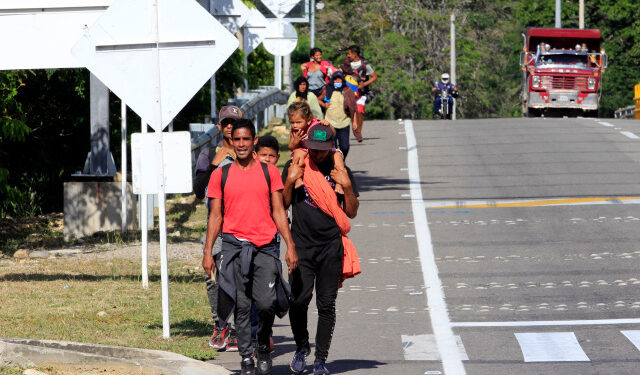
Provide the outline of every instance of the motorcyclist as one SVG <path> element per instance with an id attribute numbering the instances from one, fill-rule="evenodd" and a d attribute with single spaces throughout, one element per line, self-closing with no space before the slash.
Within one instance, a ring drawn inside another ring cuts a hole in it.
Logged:
<path id="1" fill-rule="evenodd" d="M 458 98 L 458 93 L 457 88 L 454 84 L 450 82 L 450 78 L 448 73 L 443 73 L 441 76 L 441 82 L 436 82 L 432 91 L 436 96 L 434 102 L 433 115 L 436 119 L 439 115 L 440 108 L 442 104 L 440 95 L 443 90 L 447 90 L 450 94 L 447 99 L 448 103 L 449 115 L 450 116 L 453 110 L 453 106 L 454 102 L 453 97 Z"/>

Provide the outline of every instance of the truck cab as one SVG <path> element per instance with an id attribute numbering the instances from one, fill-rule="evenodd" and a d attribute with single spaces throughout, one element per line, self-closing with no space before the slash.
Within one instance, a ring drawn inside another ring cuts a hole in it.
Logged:
<path id="1" fill-rule="evenodd" d="M 523 105 L 523 116 L 538 116 L 552 111 L 563 114 L 597 115 L 601 90 L 601 80 L 608 63 L 607 55 L 600 47 L 600 30 L 528 28 L 525 37 L 525 44 L 519 60 L 523 71 L 522 95 Z"/>

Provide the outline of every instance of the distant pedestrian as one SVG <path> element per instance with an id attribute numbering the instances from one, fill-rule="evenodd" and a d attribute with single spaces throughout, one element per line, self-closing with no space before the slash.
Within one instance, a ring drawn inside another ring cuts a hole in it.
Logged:
<path id="1" fill-rule="evenodd" d="M 308 82 L 306 78 L 301 76 L 302 77 L 298 77 L 294 83 L 294 90 L 290 95 L 287 103 L 287 107 L 295 102 L 306 102 L 309 106 L 315 118 L 323 119 L 324 117 L 322 110 L 320 106 L 318 98 L 314 93 L 309 91 L 308 86 Z M 289 125 L 289 120 L 287 116 L 287 122 Z"/>
<path id="2" fill-rule="evenodd" d="M 307 326 L 308 308 L 315 287 L 318 316 L 315 343 L 314 375 L 325 375 L 330 373 L 325 364 L 328 356 L 336 319 L 335 303 L 339 288 L 344 279 L 357 275 L 360 271 L 356 250 L 351 241 L 346 236 L 350 229 L 349 218 L 354 218 L 357 214 L 359 204 L 356 184 L 350 169 L 336 170 L 330 152 L 332 145 L 330 138 L 331 128 L 318 123 L 310 128 L 309 137 L 306 142 L 309 152 L 303 168 L 289 160 L 285 165 L 282 176 L 284 183 L 284 197 L 285 207 L 292 206 L 292 221 L 291 230 L 298 257 L 298 266 L 290 275 L 291 293 L 290 322 L 296 345 L 296 352 L 290 364 L 291 370 L 295 373 L 302 373 L 306 367 L 306 356 L 311 353 Z M 342 184 L 344 194 L 338 194 L 333 190 L 336 183 Z M 295 183 L 301 177 L 305 185 L 295 189 Z"/>
<path id="3" fill-rule="evenodd" d="M 341 63 L 340 68 L 346 76 L 350 76 L 354 78 L 358 85 L 357 100 L 357 106 L 358 112 L 356 116 L 357 126 L 353 128 L 354 135 L 359 142 L 362 142 L 363 116 L 365 112 L 365 107 L 369 98 L 370 85 L 379 79 L 378 75 L 367 61 L 362 58 L 361 50 L 358 45 L 352 45 L 347 48 L 347 58 Z"/>
<path id="4" fill-rule="evenodd" d="M 357 127 L 356 118 L 357 112 L 356 101 L 354 93 L 345 83 L 345 78 L 342 72 L 338 71 L 333 74 L 330 81 L 321 92 L 322 104 L 326 109 L 325 119 L 336 131 L 336 144 L 346 160 L 350 147 L 349 139 L 350 137 L 350 126 L 352 125 L 354 129 Z"/>
<path id="5" fill-rule="evenodd" d="M 222 138 L 216 147 L 209 147 L 201 151 L 198 157 L 195 168 L 194 191 L 197 198 L 201 199 L 205 198 L 211 174 L 215 169 L 234 162 L 235 152 L 231 142 L 231 131 L 236 121 L 242 118 L 242 110 L 235 106 L 223 106 L 219 113 L 219 121 L 217 126 Z M 205 274 L 205 280 L 207 295 L 214 324 L 212 335 L 209 341 L 209 346 L 220 351 L 237 351 L 238 347 L 235 327 L 233 323 L 227 324 L 227 321 L 220 321 L 217 314 L 218 302 L 218 284 L 215 279 L 215 275 Z M 216 256 L 220 251 L 220 245 L 221 241 L 217 241 L 213 249 L 213 255 Z M 206 203 L 208 215 L 210 206 L 208 197 Z"/>
<path id="6" fill-rule="evenodd" d="M 251 337 L 250 313 L 252 302 L 256 306 L 259 317 L 257 348 L 257 370 L 262 375 L 271 373 L 272 363 L 269 346 L 275 314 L 282 318 L 288 310 L 288 284 L 282 279 L 280 261 L 276 253 L 278 244 L 276 240 L 278 230 L 287 246 L 286 259 L 290 272 L 297 267 L 297 256 L 283 205 L 282 191 L 283 185 L 275 166 L 258 162 L 253 156 L 253 149 L 256 142 L 255 129 L 251 121 L 242 119 L 236 122 L 232 130 L 231 138 L 236 157 L 234 163 L 214 171 L 208 187 L 208 197 L 212 199 L 202 263 L 205 272 L 211 274 L 216 268 L 220 287 L 218 314 L 223 321 L 234 313 L 238 339 L 239 352 L 241 356 L 241 375 L 254 375 L 256 365 L 253 358 L 254 352 Z M 212 256 L 213 243 L 221 229 L 223 234 L 222 248 L 217 261 Z"/>
<path id="7" fill-rule="evenodd" d="M 301 69 L 304 77 L 308 79 L 309 89 L 312 92 L 318 97 L 321 89 L 328 83 L 329 79 L 333 73 L 338 70 L 328 61 L 322 60 L 323 58 L 322 49 L 315 47 L 310 49 L 310 57 L 311 61 L 302 64 Z"/>

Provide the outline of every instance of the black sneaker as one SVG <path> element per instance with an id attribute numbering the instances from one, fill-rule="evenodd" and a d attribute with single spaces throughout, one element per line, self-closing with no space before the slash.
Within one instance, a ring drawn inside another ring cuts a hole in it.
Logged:
<path id="1" fill-rule="evenodd" d="M 272 366 L 272 362 L 271 355 L 269 351 L 257 351 L 257 367 L 259 375 L 267 375 L 271 374 Z"/>
<path id="2" fill-rule="evenodd" d="M 250 356 L 248 357 L 243 357 L 241 364 L 241 368 L 240 375 L 255 375 L 255 363 L 252 357 Z"/>

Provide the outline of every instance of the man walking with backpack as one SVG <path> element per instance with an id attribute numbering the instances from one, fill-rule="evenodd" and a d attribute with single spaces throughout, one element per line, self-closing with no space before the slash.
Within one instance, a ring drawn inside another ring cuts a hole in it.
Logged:
<path id="1" fill-rule="evenodd" d="M 231 134 L 232 128 L 236 121 L 242 118 L 242 110 L 236 106 L 229 105 L 221 108 L 217 126 L 222 138 L 216 147 L 205 148 L 198 156 L 195 169 L 195 177 L 193 185 L 195 194 L 197 199 L 204 199 L 207 193 L 207 188 L 212 172 L 217 168 L 234 162 L 235 152 L 231 143 Z M 233 323 L 227 325 L 227 320 L 221 321 L 218 317 L 217 311 L 218 299 L 218 285 L 214 275 L 206 274 L 205 280 L 207 295 L 214 324 L 213 332 L 209 342 L 209 346 L 219 351 L 237 351 L 238 347 L 235 327 Z M 220 250 L 220 240 L 213 250 L 214 257 Z M 207 197 L 206 202 L 207 210 L 211 209 Z"/>
<path id="2" fill-rule="evenodd" d="M 241 375 L 253 375 L 256 367 L 253 357 L 254 348 L 251 342 L 251 329 L 250 318 L 251 304 L 255 303 L 259 317 L 257 352 L 257 368 L 260 375 L 270 374 L 272 366 L 269 344 L 275 315 L 283 317 L 288 309 L 289 286 L 282 278 L 280 261 L 276 255 L 278 230 L 287 246 L 286 260 L 290 272 L 297 267 L 297 257 L 283 204 L 282 192 L 283 186 L 277 167 L 258 162 L 253 156 L 253 149 L 256 142 L 255 129 L 251 121 L 242 119 L 237 121 L 232 130 L 231 141 L 236 157 L 234 162 L 213 172 L 208 188 L 208 197 L 212 199 L 202 264 L 206 273 L 211 274 L 216 266 L 218 271 L 219 293 L 218 315 L 224 320 L 233 312 L 235 319 L 241 363 Z M 213 244 L 221 229 L 223 234 L 222 249 L 217 259 L 217 265 L 212 255 Z M 229 306 L 235 306 L 234 311 L 221 311 Z"/>
<path id="3" fill-rule="evenodd" d="M 365 106 L 367 102 L 368 94 L 370 90 L 368 86 L 378 80 L 378 76 L 370 64 L 361 57 L 361 48 L 357 45 L 352 45 L 347 48 L 347 58 L 341 63 L 340 67 L 345 75 L 353 77 L 357 83 L 357 93 L 356 93 L 358 113 L 356 115 L 357 126 L 353 128 L 353 133 L 359 143 L 363 141 L 362 133 L 363 121 L 363 116 L 365 112 Z"/>

